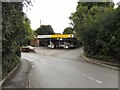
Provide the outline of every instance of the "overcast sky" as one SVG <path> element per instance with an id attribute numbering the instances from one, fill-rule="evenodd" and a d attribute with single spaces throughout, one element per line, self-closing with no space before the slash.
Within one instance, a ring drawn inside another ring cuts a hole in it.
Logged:
<path id="1" fill-rule="evenodd" d="M 41 24 L 44 25 L 51 25 L 55 32 L 58 33 L 62 33 L 65 28 L 71 25 L 69 24 L 70 22 L 69 18 L 71 14 L 71 13 L 75 12 L 78 0 L 35 0 L 34 4 L 33 2 L 34 6 L 30 8 L 32 9 L 28 11 L 27 14 L 28 17 L 31 21 L 31 26 L 33 30 L 36 30 L 39 26 L 40 28 L 40 21 L 41 19 Z M 120 0 L 114 0 L 116 2 Z"/>

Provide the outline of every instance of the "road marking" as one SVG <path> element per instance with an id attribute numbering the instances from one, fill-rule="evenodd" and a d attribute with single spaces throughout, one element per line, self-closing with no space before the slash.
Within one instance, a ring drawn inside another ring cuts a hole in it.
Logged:
<path id="1" fill-rule="evenodd" d="M 96 81 L 96 82 L 101 83 L 103 83 L 97 80 Z"/>
<path id="2" fill-rule="evenodd" d="M 91 77 L 85 74 L 80 73 L 80 71 L 79 74 L 81 74 L 81 75 L 86 77 L 94 81 L 96 81 L 96 82 L 101 84 L 102 82 Z"/>

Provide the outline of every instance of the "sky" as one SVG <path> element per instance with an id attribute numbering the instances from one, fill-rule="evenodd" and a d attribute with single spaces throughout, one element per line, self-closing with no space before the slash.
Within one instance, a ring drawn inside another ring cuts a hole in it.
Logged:
<path id="1" fill-rule="evenodd" d="M 53 29 L 55 32 L 56 33 L 62 33 L 64 29 L 70 26 L 69 22 L 70 23 L 71 22 L 69 18 L 71 14 L 72 13 L 76 11 L 76 8 L 78 0 L 34 0 L 33 5 L 31 8 L 31 10 L 28 10 L 27 13 L 28 18 L 31 20 L 31 26 L 33 30 L 35 30 L 40 27 L 40 22 L 41 20 L 41 25 L 51 25 Z M 120 0 L 114 0 L 115 3 L 119 1 Z"/>

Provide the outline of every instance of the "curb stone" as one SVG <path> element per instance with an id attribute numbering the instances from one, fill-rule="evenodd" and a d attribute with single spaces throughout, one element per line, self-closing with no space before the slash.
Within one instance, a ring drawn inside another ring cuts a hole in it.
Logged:
<path id="1" fill-rule="evenodd" d="M 28 60 L 24 59 L 28 64 L 27 77 L 26 75 L 25 83 L 23 87 L 25 88 L 29 88 L 29 80 L 30 76 L 29 75 L 31 71 L 32 67 L 32 65 Z M 15 73 L 16 73 L 16 71 L 20 68 L 21 64 L 21 60 L 16 67 L 7 75 L 9 76 L 7 76 L 1 81 L 0 90 L 2 89 L 2 86 L 5 81 L 12 75 Z M 22 57 L 21 59 L 23 59 Z"/>
<path id="2" fill-rule="evenodd" d="M 1 82 L 0 80 L 0 90 L 2 89 L 2 84 L 14 73 L 19 67 L 21 63 L 20 61 L 15 68 L 5 77 Z"/>
<path id="3" fill-rule="evenodd" d="M 25 88 L 30 88 L 30 80 L 32 68 L 32 65 L 30 61 L 26 60 L 29 64 L 29 71 L 28 69 L 27 79 L 25 84 Z"/>
<path id="4" fill-rule="evenodd" d="M 94 64 L 95 64 L 108 68 L 113 69 L 119 71 L 119 67 L 117 67 L 117 64 L 108 63 L 103 61 L 101 61 L 94 59 L 84 56 L 84 54 L 82 54 L 81 57 L 83 62 L 88 62 Z"/>

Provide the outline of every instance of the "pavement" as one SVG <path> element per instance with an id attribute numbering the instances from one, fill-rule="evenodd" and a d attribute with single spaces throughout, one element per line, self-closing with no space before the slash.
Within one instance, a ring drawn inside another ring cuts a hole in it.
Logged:
<path id="1" fill-rule="evenodd" d="M 115 64 L 107 62 L 102 61 L 95 59 L 90 58 L 85 56 L 83 52 L 83 54 L 81 56 L 83 62 L 87 62 L 101 66 L 112 69 L 120 71 L 119 70 L 118 66 L 119 67 L 120 67 L 119 64 Z"/>
<path id="2" fill-rule="evenodd" d="M 3 90 L 5 88 L 30 88 L 29 85 L 30 81 L 29 80 L 32 67 L 31 63 L 28 61 L 24 59 L 21 59 L 20 65 L 19 66 L 7 79 L 3 82 L 2 86 Z M 87 60 L 86 57 L 82 56 L 83 59 L 88 61 L 90 62 L 91 61 L 88 57 Z M 97 65 L 101 65 L 100 61 L 98 64 L 97 62 Z M 107 65 L 103 65 L 105 66 L 109 68 L 109 66 Z M 96 64 L 95 62 L 94 64 Z M 93 61 L 92 62 L 93 64 Z"/>
<path id="3" fill-rule="evenodd" d="M 21 59 L 20 65 L 16 68 L 17 69 L 13 71 L 15 72 L 11 72 L 13 73 L 9 76 L 7 78 L 2 84 L 2 89 L 9 88 L 29 88 L 29 76 L 31 69 L 32 66 L 29 61 L 25 60 L 26 59 Z"/>
<path id="4" fill-rule="evenodd" d="M 65 50 L 57 49 L 53 49 L 43 48 L 39 47 L 40 51 L 38 52 L 37 50 L 39 49 L 36 49 L 36 53 L 22 53 L 22 57 L 30 61 L 32 61 L 32 70 L 30 80 L 30 88 L 117 88 L 118 86 L 118 71 L 116 70 L 111 69 L 103 67 L 103 66 L 96 65 L 89 63 L 82 62 L 81 57 L 80 55 L 83 53 L 82 48 L 72 49 Z M 48 53 L 52 53 L 51 55 Z M 60 51 L 62 52 L 59 52 Z"/>

